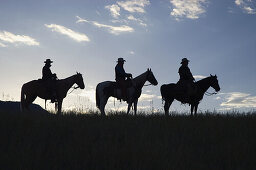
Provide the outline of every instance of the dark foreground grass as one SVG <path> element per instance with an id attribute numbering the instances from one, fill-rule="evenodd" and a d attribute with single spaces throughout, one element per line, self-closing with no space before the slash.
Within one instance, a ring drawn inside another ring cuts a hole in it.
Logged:
<path id="1" fill-rule="evenodd" d="M 55 115 L 27 114 L 0 112 L 0 169 L 7 169 L 98 169 L 119 169 L 117 170 L 129 169 L 133 170 L 140 169 L 155 169 L 160 170 L 173 169 L 177 170 L 182 169 L 252 169 L 256 169 L 256 116 L 252 115 L 200 115 L 196 117 L 192 117 L 181 115 L 166 117 L 158 115 L 150 116 L 134 116 L 114 115 L 105 117 L 101 117 L 94 114 L 90 115 L 76 115 L 72 114 L 60 116 Z"/>

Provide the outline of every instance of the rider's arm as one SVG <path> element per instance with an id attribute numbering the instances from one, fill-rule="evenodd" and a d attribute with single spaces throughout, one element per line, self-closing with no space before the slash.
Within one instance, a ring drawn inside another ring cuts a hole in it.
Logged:
<path id="1" fill-rule="evenodd" d="M 124 77 L 131 77 L 131 74 L 129 73 L 127 73 L 124 71 L 125 70 L 120 67 L 116 67 L 116 69 L 117 73 Z"/>
<path id="2" fill-rule="evenodd" d="M 189 68 L 188 67 L 187 73 L 187 77 L 193 80 L 195 80 Z"/>

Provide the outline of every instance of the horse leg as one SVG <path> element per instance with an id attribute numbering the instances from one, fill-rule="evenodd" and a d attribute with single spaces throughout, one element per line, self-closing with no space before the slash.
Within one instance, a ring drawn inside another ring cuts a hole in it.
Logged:
<path id="1" fill-rule="evenodd" d="M 53 103 L 55 104 L 55 112 L 59 111 L 58 110 L 58 101 Z"/>
<path id="2" fill-rule="evenodd" d="M 101 101 L 100 102 L 100 108 L 101 116 L 105 116 L 106 115 L 105 112 L 105 105 L 107 104 L 108 98 L 109 97 L 102 97 Z"/>
<path id="3" fill-rule="evenodd" d="M 195 105 L 193 104 L 191 104 L 191 116 L 193 116 L 193 112 Z"/>
<path id="4" fill-rule="evenodd" d="M 63 100 L 62 99 L 57 101 L 58 105 L 58 110 L 57 114 L 60 115 L 61 115 L 62 104 Z"/>
<path id="5" fill-rule="evenodd" d="M 132 106 L 132 102 L 129 102 L 128 105 L 127 112 L 127 116 L 129 114 L 131 106 Z"/>
<path id="6" fill-rule="evenodd" d="M 138 100 L 137 98 L 134 102 L 134 115 L 138 114 L 137 113 L 137 106 Z"/>
<path id="7" fill-rule="evenodd" d="M 31 96 L 27 95 L 25 100 L 24 103 L 24 108 L 28 110 L 29 111 L 30 111 L 29 106 L 29 105 L 33 103 L 33 102 L 36 98 L 38 96 Z"/>
<path id="8" fill-rule="evenodd" d="M 23 98 L 20 103 L 20 106 L 21 112 L 24 112 L 26 108 L 27 102 L 25 98 Z"/>
<path id="9" fill-rule="evenodd" d="M 174 99 L 170 100 L 166 100 L 164 105 L 165 115 L 168 116 L 169 114 L 169 109 Z"/>
<path id="10" fill-rule="evenodd" d="M 194 111 L 196 117 L 197 114 L 198 104 L 196 104 L 195 107 L 195 113 Z"/>

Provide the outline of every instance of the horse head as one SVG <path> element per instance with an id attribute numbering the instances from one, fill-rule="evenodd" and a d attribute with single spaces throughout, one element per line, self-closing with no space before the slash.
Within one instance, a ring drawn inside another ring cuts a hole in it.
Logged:
<path id="1" fill-rule="evenodd" d="M 155 77 L 152 71 L 150 71 L 152 70 L 148 68 L 147 71 L 147 81 L 148 81 L 152 84 L 156 86 L 158 83 L 158 82 Z"/>
<path id="2" fill-rule="evenodd" d="M 80 89 L 84 89 L 85 87 L 83 79 L 82 74 L 77 72 L 77 74 L 75 76 L 75 82 L 78 86 Z"/>
<path id="3" fill-rule="evenodd" d="M 210 76 L 210 86 L 215 89 L 216 92 L 220 91 L 220 88 L 216 74 L 215 76 L 211 75 Z"/>

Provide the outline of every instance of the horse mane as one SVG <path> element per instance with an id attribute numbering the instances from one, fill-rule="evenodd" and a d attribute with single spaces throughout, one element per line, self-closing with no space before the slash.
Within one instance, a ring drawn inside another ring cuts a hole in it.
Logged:
<path id="1" fill-rule="evenodd" d="M 198 84 L 203 83 L 204 83 L 204 82 L 209 80 L 211 77 L 210 75 L 209 77 L 207 77 L 197 81 L 196 83 L 200 83 Z"/>

